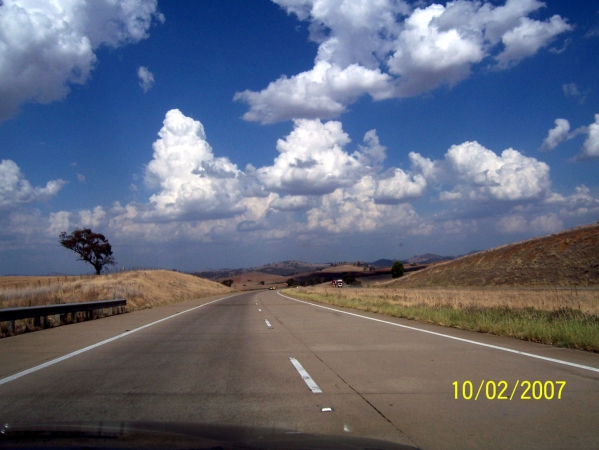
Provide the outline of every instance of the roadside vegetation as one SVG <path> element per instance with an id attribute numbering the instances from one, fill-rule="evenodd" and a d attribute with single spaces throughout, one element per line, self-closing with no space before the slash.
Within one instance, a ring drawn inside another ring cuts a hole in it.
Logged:
<path id="1" fill-rule="evenodd" d="M 395 279 L 403 276 L 405 271 L 404 266 L 401 262 L 396 260 L 393 264 L 391 270 L 391 274 L 393 279 Z"/>
<path id="2" fill-rule="evenodd" d="M 366 311 L 478 332 L 489 333 L 557 346 L 599 352 L 599 288 L 548 289 L 511 289 L 507 288 L 483 289 L 451 288 L 440 289 L 336 289 L 321 287 L 286 290 L 289 295 L 297 298 Z"/>
<path id="3" fill-rule="evenodd" d="M 221 284 L 194 276 L 166 270 L 154 270 L 152 271 L 141 271 L 121 272 L 98 276 L 22 277 L 0 277 L 0 308 L 22 307 L 84 302 L 123 298 L 127 299 L 127 311 L 150 308 L 192 299 L 233 292 L 234 290 Z M 26 329 L 34 330 L 33 319 L 17 321 L 18 334 Z M 0 336 L 6 335 L 7 331 L 5 322 L 0 324 Z"/>

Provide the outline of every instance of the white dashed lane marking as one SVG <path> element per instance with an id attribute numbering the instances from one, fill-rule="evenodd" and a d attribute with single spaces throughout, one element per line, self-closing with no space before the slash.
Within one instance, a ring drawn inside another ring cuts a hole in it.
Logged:
<path id="1" fill-rule="evenodd" d="M 289 359 L 313 393 L 317 394 L 318 393 L 322 393 L 322 391 L 303 367 L 295 357 L 289 357 Z"/>
<path id="2" fill-rule="evenodd" d="M 270 322 L 266 319 L 265 318 L 265 322 L 268 328 L 270 329 L 274 328 L 273 327 Z"/>

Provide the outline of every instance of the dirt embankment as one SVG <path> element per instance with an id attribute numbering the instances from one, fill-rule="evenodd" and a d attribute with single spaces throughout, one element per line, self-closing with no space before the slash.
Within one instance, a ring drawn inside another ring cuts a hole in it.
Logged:
<path id="1" fill-rule="evenodd" d="M 558 233 L 496 248 L 470 255 L 445 263 L 438 264 L 421 271 L 411 274 L 385 286 L 390 288 L 464 286 L 599 286 L 599 224 L 593 224 Z"/>

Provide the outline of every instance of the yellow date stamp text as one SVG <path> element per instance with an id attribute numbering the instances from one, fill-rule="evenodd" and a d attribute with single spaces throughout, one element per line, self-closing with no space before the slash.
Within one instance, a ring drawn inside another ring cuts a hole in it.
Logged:
<path id="1" fill-rule="evenodd" d="M 514 384 L 504 380 L 497 381 L 491 380 L 483 380 L 479 383 L 474 383 L 471 381 L 467 380 L 462 382 L 456 381 L 452 383 L 454 390 L 454 399 L 473 400 L 483 399 L 492 400 L 511 400 L 515 399 L 524 400 L 561 400 L 563 391 L 567 381 L 539 381 L 517 380 Z"/>

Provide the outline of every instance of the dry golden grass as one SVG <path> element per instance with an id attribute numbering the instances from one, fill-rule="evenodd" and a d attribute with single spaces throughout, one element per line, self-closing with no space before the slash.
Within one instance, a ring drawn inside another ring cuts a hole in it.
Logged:
<path id="1" fill-rule="evenodd" d="M 127 310 L 143 309 L 196 298 L 232 292 L 234 290 L 212 281 L 181 273 L 162 270 L 154 271 L 138 271 L 117 273 L 99 276 L 71 277 L 0 277 L 0 308 L 49 305 L 50 304 L 85 302 L 118 298 L 127 298 Z"/>
<path id="2" fill-rule="evenodd" d="M 149 308 L 192 299 L 233 292 L 234 290 L 218 283 L 194 276 L 170 271 L 159 270 L 155 271 L 145 271 L 123 272 L 99 276 L 43 277 L 0 277 L 0 308 L 38 306 L 65 303 L 73 303 L 122 298 L 127 299 L 127 311 Z M 15 334 L 41 329 L 41 324 L 33 319 L 17 320 L 14 327 Z M 61 319 L 65 324 L 85 320 L 84 313 L 75 313 Z M 0 338 L 11 334 L 5 322 L 0 325 Z M 102 317 L 102 311 L 94 311 L 93 318 Z M 49 319 L 50 326 L 57 326 L 53 317 Z"/>
<path id="3" fill-rule="evenodd" d="M 287 290 L 291 296 L 333 305 L 352 308 L 463 329 L 506 336 L 553 345 L 599 352 L 599 288 L 545 289 L 512 289 L 508 288 L 476 289 L 461 288 L 453 289 L 398 289 L 380 288 L 358 289 L 340 289 L 315 287 Z"/>
<path id="4" fill-rule="evenodd" d="M 599 288 L 543 289 L 491 288 L 461 288 L 403 289 L 378 288 L 358 289 L 349 288 L 339 289 L 328 287 L 302 288 L 302 292 L 311 292 L 325 296 L 333 296 L 345 299 L 358 299 L 362 301 L 381 301 L 404 306 L 426 306 L 435 307 L 440 305 L 449 306 L 458 309 L 473 307 L 506 308 L 532 308 L 538 310 L 548 311 L 566 308 L 580 311 L 586 314 L 599 315 Z"/>

